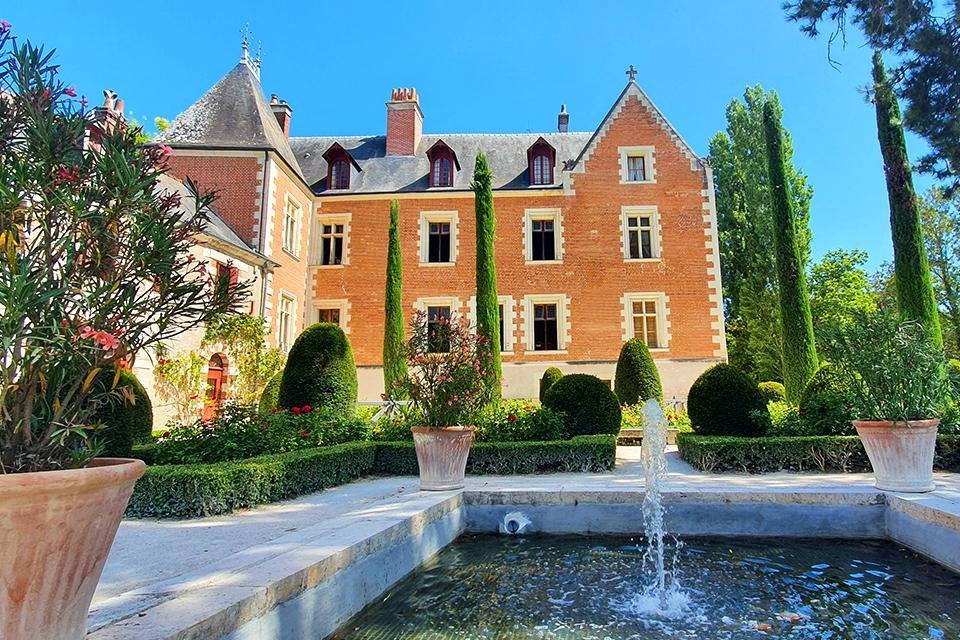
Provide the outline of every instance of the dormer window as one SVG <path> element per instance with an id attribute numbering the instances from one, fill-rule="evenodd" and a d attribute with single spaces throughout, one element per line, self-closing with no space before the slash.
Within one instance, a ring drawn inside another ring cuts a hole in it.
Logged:
<path id="1" fill-rule="evenodd" d="M 322 154 L 328 165 L 327 180 L 327 190 L 344 190 L 349 189 L 351 178 L 351 166 L 358 171 L 362 170 L 347 150 L 342 147 L 339 143 L 335 143 Z"/>
<path id="2" fill-rule="evenodd" d="M 427 152 L 428 159 L 430 163 L 429 183 L 429 187 L 453 187 L 455 172 L 461 169 L 456 155 L 452 149 L 441 140 L 438 140 Z"/>
<path id="3" fill-rule="evenodd" d="M 531 185 L 552 185 L 554 182 L 554 170 L 556 155 L 555 149 L 544 138 L 540 137 L 528 150 L 529 179 Z"/>

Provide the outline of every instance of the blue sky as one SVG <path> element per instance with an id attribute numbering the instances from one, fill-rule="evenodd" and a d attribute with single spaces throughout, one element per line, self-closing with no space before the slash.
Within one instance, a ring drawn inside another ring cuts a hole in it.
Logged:
<path id="1" fill-rule="evenodd" d="M 828 65 L 826 39 L 809 39 L 783 17 L 779 0 L 582 2 L 525 0 L 463 3 L 439 2 L 208 2 L 124 3 L 121 10 L 105 10 L 98 3 L 18 0 L 0 8 L 0 18 L 12 23 L 17 34 L 58 48 L 63 78 L 95 102 L 107 86 L 125 98 L 128 112 L 147 124 L 157 115 L 173 119 L 239 60 L 239 30 L 246 22 L 263 46 L 262 82 L 266 93 L 276 92 L 293 106 L 292 135 L 382 134 L 385 127 L 385 106 L 391 87 L 414 86 L 420 92 L 427 132 L 554 131 L 560 103 L 566 103 L 573 130 L 594 130 L 624 85 L 627 65 L 637 66 L 639 83 L 695 149 L 705 156 L 710 137 L 725 126 L 724 107 L 750 83 L 778 90 L 785 110 L 784 123 L 794 137 L 796 164 L 806 173 L 815 190 L 811 212 L 814 259 L 833 248 L 862 248 L 869 252 L 871 269 L 891 256 L 888 210 L 873 110 L 859 91 L 870 79 L 870 54 L 855 32 L 844 50 L 834 50 L 841 69 Z M 907 142 L 912 159 L 924 153 L 923 142 L 910 135 Z M 917 190 L 926 190 L 932 181 L 918 175 Z"/>

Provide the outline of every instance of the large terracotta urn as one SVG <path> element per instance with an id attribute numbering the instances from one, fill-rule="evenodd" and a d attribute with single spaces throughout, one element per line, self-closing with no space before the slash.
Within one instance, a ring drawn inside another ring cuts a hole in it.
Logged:
<path id="1" fill-rule="evenodd" d="M 934 490 L 933 465 L 939 419 L 904 421 L 853 421 L 854 425 L 863 444 L 875 474 L 877 489 L 896 492 L 926 492 Z"/>
<path id="2" fill-rule="evenodd" d="M 0 475 L 0 637 L 4 640 L 80 640 L 85 637 L 87 613 L 109 551 L 136 481 L 144 472 L 145 464 L 141 460 L 101 458 L 82 469 Z"/>
<path id="3" fill-rule="evenodd" d="M 457 426 L 442 428 L 420 427 L 412 427 L 414 441 L 419 469 L 421 490 L 432 491 L 440 491 L 458 489 L 464 487 L 465 467 L 474 437 L 475 426 Z"/>

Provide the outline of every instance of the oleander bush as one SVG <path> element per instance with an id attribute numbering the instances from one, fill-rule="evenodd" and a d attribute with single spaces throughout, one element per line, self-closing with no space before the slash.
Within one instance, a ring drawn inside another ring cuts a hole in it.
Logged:
<path id="1" fill-rule="evenodd" d="M 540 380 L 539 385 L 539 400 L 542 403 L 547 392 L 553 385 L 563 377 L 563 373 L 558 367 L 548 367 L 545 371 Z"/>
<path id="2" fill-rule="evenodd" d="M 631 405 L 644 403 L 649 399 L 654 398 L 662 402 L 663 398 L 662 385 L 658 371 L 647 346 L 640 338 L 634 338 L 624 343 L 619 356 L 615 373 L 614 391 L 621 404 Z"/>
<path id="3" fill-rule="evenodd" d="M 699 470 L 718 473 L 731 471 L 751 473 L 768 473 L 782 471 L 871 472 L 871 466 L 859 438 L 855 436 L 755 437 L 707 436 L 692 434 L 679 434 L 677 440 L 680 457 Z M 939 471 L 960 472 L 960 435 L 941 435 L 937 440 L 934 468 Z"/>
<path id="4" fill-rule="evenodd" d="M 270 414 L 277 408 L 280 388 L 283 372 L 281 371 L 273 375 L 267 382 L 261 394 L 258 405 L 258 409 L 260 414 L 265 416 Z"/>
<path id="5" fill-rule="evenodd" d="M 317 323 L 303 331 L 297 338 L 290 350 L 281 380 L 277 406 L 289 409 L 306 405 L 340 413 L 350 419 L 356 415 L 357 390 L 358 386 L 357 372 L 350 343 L 340 326 L 332 323 Z"/>
<path id="6" fill-rule="evenodd" d="M 782 383 L 774 381 L 759 382 L 758 387 L 765 400 L 769 403 L 772 402 L 786 401 L 785 387 Z"/>
<path id="7" fill-rule="evenodd" d="M 413 442 L 352 442 L 344 444 L 211 464 L 150 466 L 142 479 L 137 483 L 126 513 L 127 517 L 178 518 L 208 516 L 281 500 L 339 485 L 373 474 L 416 475 L 418 469 Z M 616 456 L 616 444 L 614 436 L 600 435 L 550 442 L 477 442 L 471 450 L 466 472 L 472 474 L 526 474 L 550 472 L 603 472 L 613 468 Z"/>
<path id="8" fill-rule="evenodd" d="M 487 408 L 480 416 L 477 422 L 475 437 L 476 442 L 506 442 L 562 440 L 568 438 L 563 416 L 546 407 L 536 406 L 525 400 L 505 400 Z"/>
<path id="9" fill-rule="evenodd" d="M 824 362 L 809 381 L 800 398 L 799 412 L 809 435 L 856 435 L 852 425 L 855 397 L 845 376 L 832 364 Z"/>
<path id="10" fill-rule="evenodd" d="M 706 370 L 693 384 L 688 395 L 688 411 L 695 433 L 705 435 L 756 436 L 763 435 L 768 424 L 761 416 L 767 409 L 763 396 L 755 383 L 744 373 L 731 365 L 720 363 Z"/>
<path id="11" fill-rule="evenodd" d="M 92 422 L 105 425 L 102 429 L 94 432 L 95 437 L 104 445 L 102 456 L 111 457 L 130 457 L 133 444 L 149 441 L 152 432 L 153 422 L 152 404 L 149 395 L 134 374 L 126 368 L 120 368 L 118 374 L 116 369 L 109 369 L 98 375 L 98 384 L 105 390 L 110 389 L 116 376 L 116 386 L 95 413 Z"/>
<path id="12" fill-rule="evenodd" d="M 605 434 L 618 435 L 621 426 L 622 416 L 619 400 L 608 385 L 595 376 L 584 374 L 571 374 L 563 377 L 550 388 L 544 399 L 544 406 L 563 415 L 568 436 Z"/>

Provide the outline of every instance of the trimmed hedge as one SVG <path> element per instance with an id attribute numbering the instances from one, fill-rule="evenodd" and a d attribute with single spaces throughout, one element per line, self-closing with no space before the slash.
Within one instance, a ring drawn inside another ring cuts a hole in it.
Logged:
<path id="1" fill-rule="evenodd" d="M 708 472 L 734 471 L 752 473 L 766 473 L 786 471 L 870 472 L 871 466 L 858 436 L 826 436 L 749 438 L 722 436 L 705 436 L 680 432 L 676 438 L 681 459 L 700 470 Z M 934 468 L 939 471 L 960 472 L 960 436 L 942 434 L 937 440 Z"/>
<path id="2" fill-rule="evenodd" d="M 569 436 L 605 434 L 617 435 L 620 431 L 622 416 L 620 403 L 610 387 L 594 375 L 583 374 L 573 374 L 564 376 L 552 386 L 545 395 L 543 405 L 555 411 L 564 414 L 564 420 Z"/>
<path id="3" fill-rule="evenodd" d="M 290 350 L 283 373 L 278 396 L 278 406 L 285 408 L 300 407 L 306 405 L 340 412 L 347 417 L 355 417 L 358 388 L 357 372 L 351 346 L 342 329 L 334 323 L 318 323 L 309 327 L 299 335 Z"/>
<path id="4" fill-rule="evenodd" d="M 645 402 L 652 397 L 662 402 L 663 398 L 662 385 L 658 371 L 647 346 L 640 338 L 634 338 L 624 343 L 619 356 L 615 373 L 614 390 L 621 404 L 630 405 Z"/>
<path id="5" fill-rule="evenodd" d="M 557 367 L 548 367 L 545 371 L 540 380 L 539 387 L 539 399 L 542 404 L 546 394 L 549 389 L 564 376 L 563 372 Z"/>
<path id="6" fill-rule="evenodd" d="M 262 392 L 258 405 L 258 413 L 265 416 L 271 413 L 278 405 L 278 401 L 283 372 L 279 371 L 268 380 Z"/>
<path id="7" fill-rule="evenodd" d="M 92 418 L 94 422 L 103 423 L 106 427 L 95 434 L 106 445 L 102 455 L 106 457 L 130 457 L 133 444 L 149 440 L 152 432 L 153 424 L 152 403 L 145 389 L 133 373 L 126 369 L 121 369 L 115 389 L 119 396 L 110 399 L 109 403 L 100 407 Z M 115 370 L 110 368 L 98 377 L 107 388 L 112 384 Z M 126 386 L 134 401 L 128 401 L 120 392 Z"/>
<path id="8" fill-rule="evenodd" d="M 214 515 L 281 500 L 339 485 L 373 474 L 416 475 L 418 470 L 413 442 L 355 442 L 335 446 L 257 457 L 239 461 L 211 464 L 150 466 L 136 485 L 125 515 L 129 517 L 158 518 L 187 518 Z M 528 474 L 555 471 L 599 472 L 613 469 L 616 456 L 616 438 L 609 435 L 579 437 L 564 441 L 538 442 L 475 443 L 471 449 L 466 471 L 470 474 Z M 137 452 L 149 453 L 149 446 L 141 446 Z"/>
<path id="9" fill-rule="evenodd" d="M 766 401 L 768 402 L 781 402 L 786 400 L 785 389 L 784 385 L 782 383 L 774 381 L 766 381 L 758 383 L 758 388 Z"/>
<path id="10" fill-rule="evenodd" d="M 767 404 L 757 385 L 744 373 L 731 365 L 720 363 L 706 370 L 693 384 L 688 395 L 688 412 L 694 431 L 703 435 L 744 436 L 761 436 L 766 431 L 766 421 L 758 419 L 754 412 L 767 413 Z"/>
<path id="11" fill-rule="evenodd" d="M 855 435 L 855 430 L 851 423 L 854 418 L 853 405 L 855 401 L 853 392 L 837 369 L 828 363 L 823 363 L 809 381 L 801 396 L 799 404 L 800 414 L 809 432 L 814 435 Z"/>

